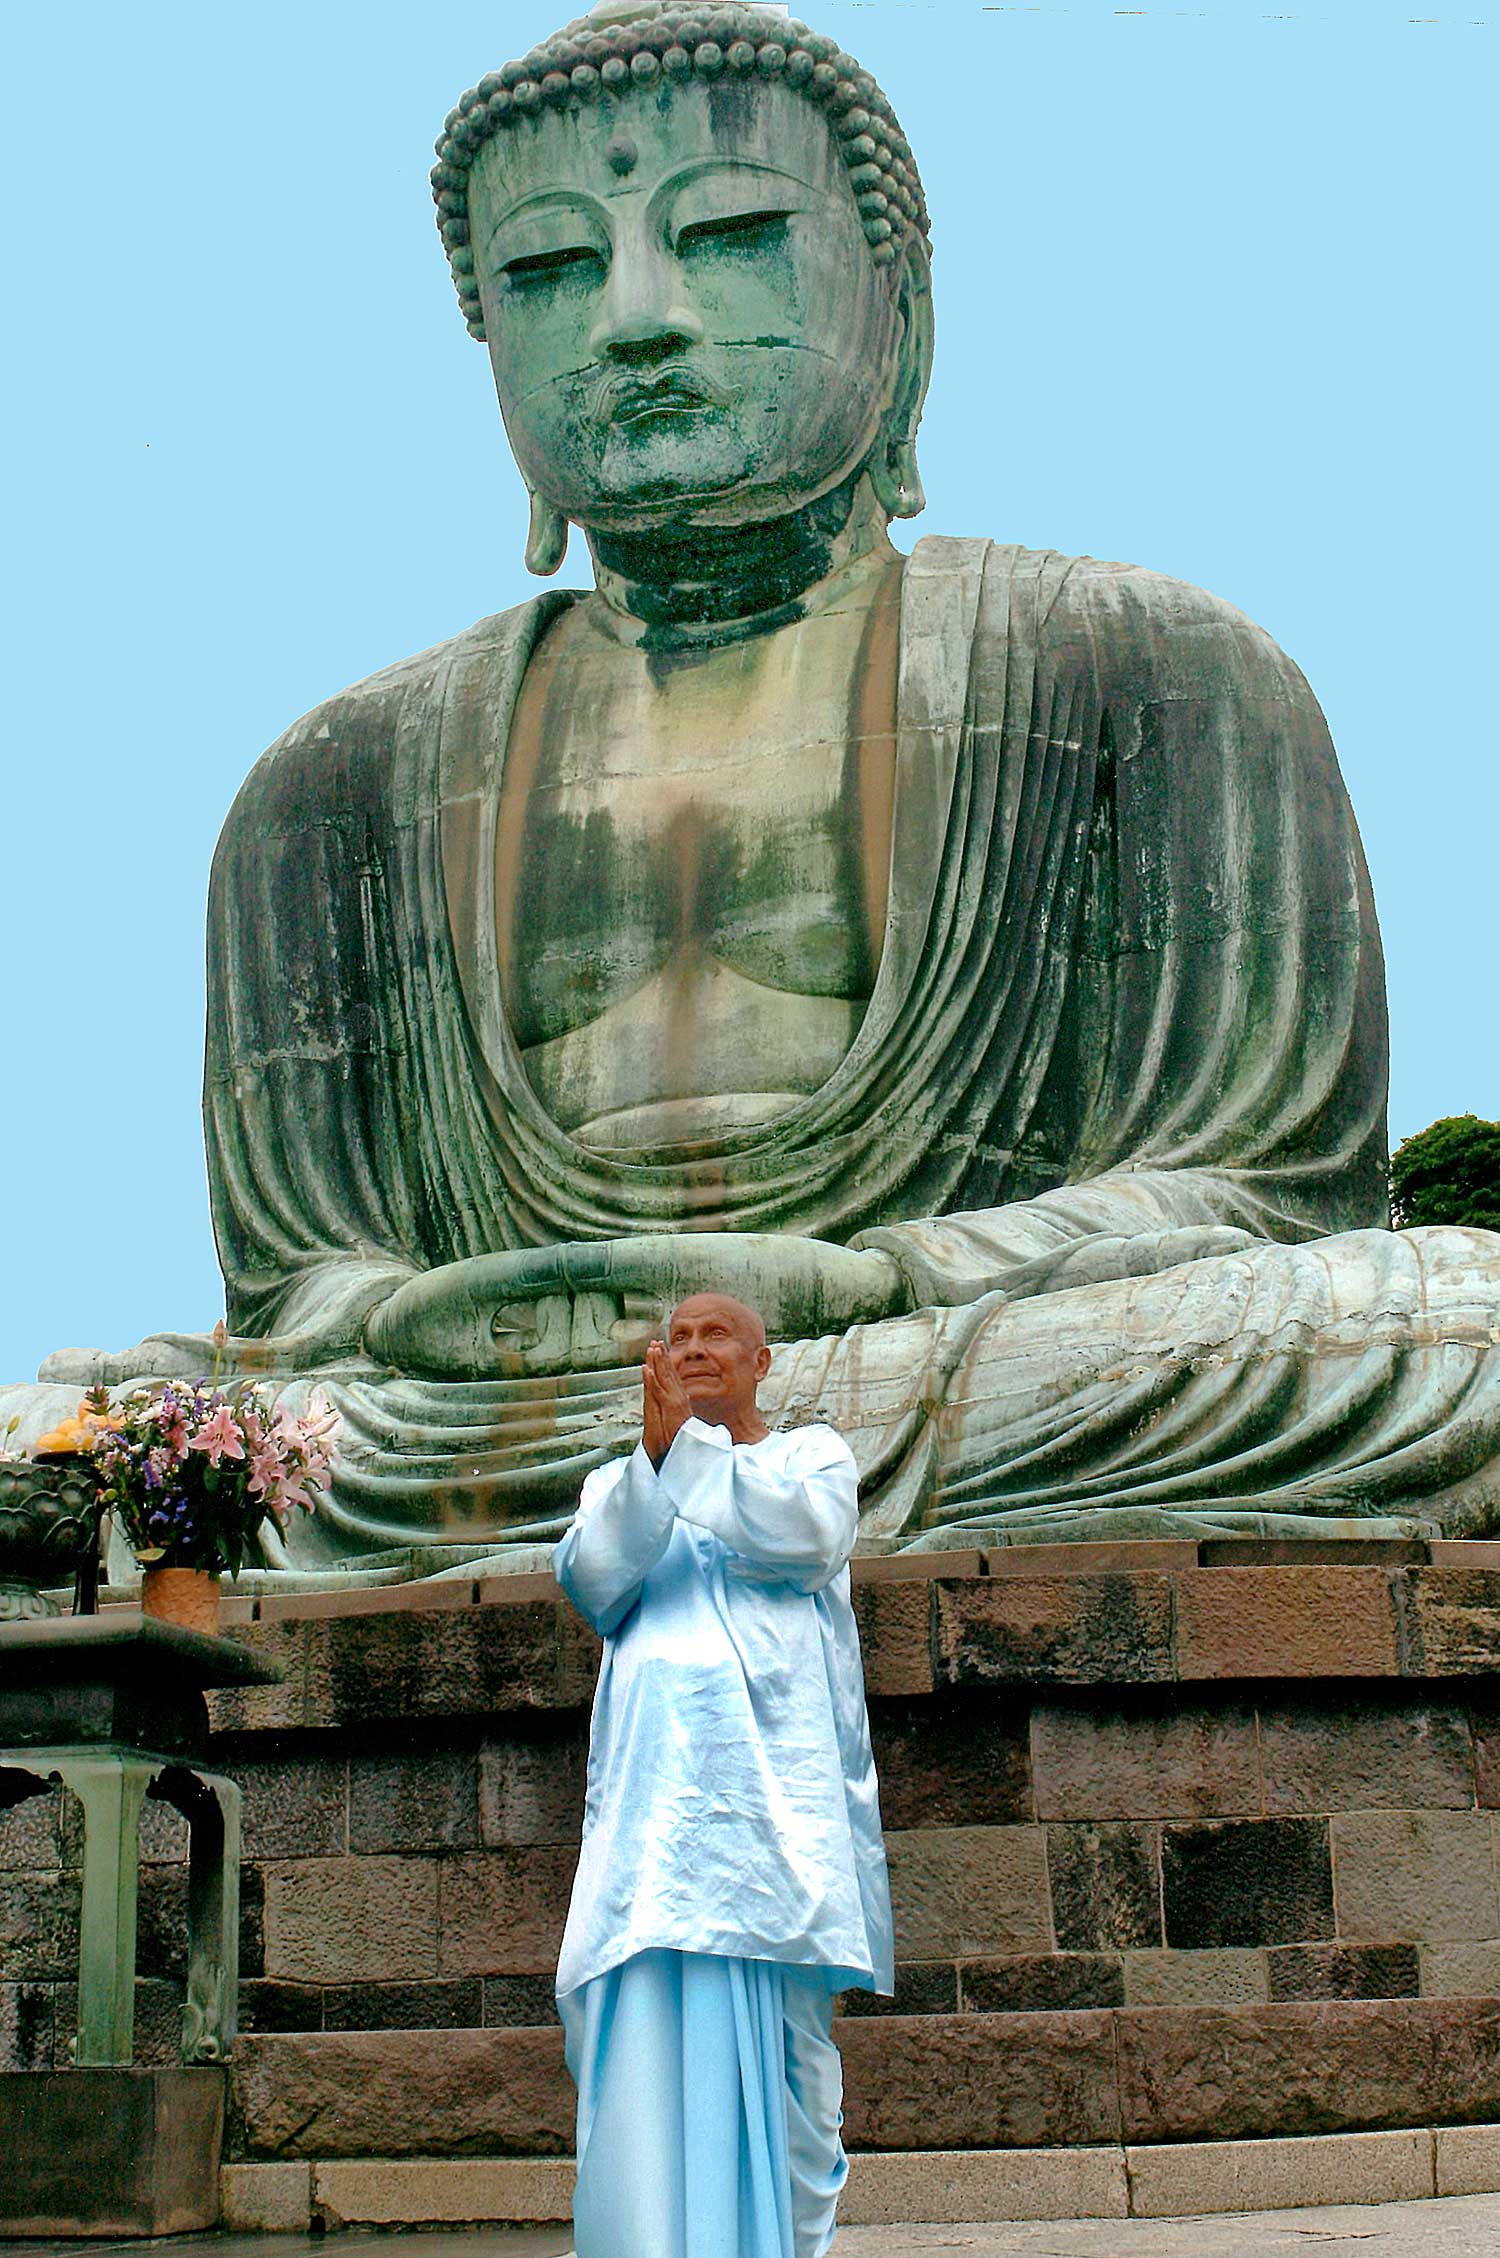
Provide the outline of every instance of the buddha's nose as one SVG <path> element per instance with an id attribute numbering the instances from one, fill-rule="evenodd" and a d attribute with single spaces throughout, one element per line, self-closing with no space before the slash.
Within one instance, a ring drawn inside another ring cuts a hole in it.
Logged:
<path id="1" fill-rule="evenodd" d="M 647 363 L 668 357 L 704 339 L 702 320 L 683 300 L 674 263 L 658 252 L 621 249 L 614 256 L 600 316 L 591 334 L 590 345 L 598 358 Z"/>

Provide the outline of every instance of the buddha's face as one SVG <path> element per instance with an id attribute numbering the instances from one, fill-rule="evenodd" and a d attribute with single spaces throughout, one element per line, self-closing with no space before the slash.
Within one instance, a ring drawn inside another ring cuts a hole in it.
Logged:
<path id="1" fill-rule="evenodd" d="M 608 535 L 676 523 L 746 524 L 783 515 L 831 489 L 866 459 L 894 390 L 901 315 L 869 254 L 847 178 L 820 110 L 777 83 L 686 83 L 536 118 L 493 136 L 473 168 L 469 218 L 495 381 L 512 447 L 527 481 L 570 520 Z"/>

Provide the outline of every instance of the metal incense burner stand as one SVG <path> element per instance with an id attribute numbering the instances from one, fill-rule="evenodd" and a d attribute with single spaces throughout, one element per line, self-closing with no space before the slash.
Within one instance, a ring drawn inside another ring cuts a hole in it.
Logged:
<path id="1" fill-rule="evenodd" d="M 0 2179 L 0 2235 L 184 2232 L 214 2224 L 224 2101 L 224 2062 L 233 2044 L 237 1996 L 240 1792 L 234 1781 L 205 1769 L 209 1728 L 204 1692 L 211 1687 L 273 1682 L 280 1672 L 229 1640 L 192 1634 L 123 1608 L 92 1616 L 14 1621 L 0 1625 L 0 1809 L 61 1786 L 78 1798 L 84 1822 L 77 2032 L 72 2068 L 0 2076 L 0 2154 L 10 2160 Z M 189 1826 L 189 1962 L 180 2069 L 133 2067 L 139 1829 L 146 1799 L 163 1800 L 182 1814 Z"/>

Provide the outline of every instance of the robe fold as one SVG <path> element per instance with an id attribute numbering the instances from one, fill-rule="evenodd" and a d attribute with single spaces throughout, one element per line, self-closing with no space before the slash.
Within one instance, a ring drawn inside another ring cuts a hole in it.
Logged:
<path id="1" fill-rule="evenodd" d="M 626 1445 L 639 1410 L 632 1374 L 449 1383 L 397 1379 L 348 1360 L 367 1312 L 408 1277 L 469 1255 L 657 1230 L 779 1231 L 886 1249 L 904 1273 L 917 1315 L 777 1355 L 786 1415 L 829 1419 L 855 1440 L 875 1541 L 916 1541 L 962 1492 L 984 1517 L 1130 1499 L 1088 1439 L 1131 1312 L 1135 1360 L 1158 1374 L 1152 1419 L 1189 1393 L 1177 1502 L 1319 1512 L 1390 1510 L 1338 1481 L 1348 1407 L 1322 1413 L 1314 1374 L 1296 1411 L 1270 1387 L 1251 1442 L 1292 1434 L 1334 1503 L 1245 1467 L 1246 1432 L 1221 1454 L 1202 1356 L 1193 1362 L 1107 1252 L 1166 1233 L 1238 1232 L 1257 1243 L 1206 1295 L 1202 1353 L 1236 1369 L 1261 1351 L 1239 1324 L 1245 1262 L 1282 1257 L 1284 1290 L 1318 1292 L 1295 1268 L 1300 1244 L 1384 1224 L 1386 1029 L 1379 939 L 1359 840 L 1321 712 L 1297 669 L 1250 620 L 1202 591 L 1137 569 L 974 541 L 924 540 L 904 566 L 890 900 L 876 987 L 857 1039 L 829 1081 L 778 1119 L 687 1149 L 593 1152 L 552 1123 L 530 1085 L 501 1008 L 494 832 L 512 710 L 529 655 L 573 595 L 551 593 L 345 692 L 298 724 L 252 773 L 224 830 L 211 883 L 206 1116 L 214 1212 L 234 1331 L 279 1337 L 282 1363 L 339 1357 L 345 1452 L 336 1495 L 306 1544 L 309 1559 L 432 1540 L 491 1543 L 556 1537 L 586 1471 Z M 1470 1476 L 1500 1459 L 1500 1429 L 1481 1448 L 1462 1406 L 1485 1341 L 1447 1335 L 1441 1291 L 1424 1341 L 1463 1350 L 1444 1381 L 1416 1375 L 1437 1455 L 1425 1472 L 1407 1452 L 1404 1500 L 1436 1492 L 1456 1418 Z M 967 1395 L 1001 1319 L 1010 1349 L 1055 1345 L 1055 1305 L 1095 1297 L 1015 1418 Z M 1068 1440 L 1047 1481 L 1012 1481 L 1050 1416 Z M 1400 1300 L 1404 1264 L 1446 1278 L 1415 1242 L 1382 1240 Z M 1500 1239 L 1466 1255 L 1500 1316 Z M 1081 1248 L 1099 1260 L 1033 1301 L 1040 1276 Z M 1468 1519 L 1499 1502 L 1486 1472 Z M 1378 1419 L 1350 1463 L 1379 1457 Z M 1409 1414 L 1414 1366 L 1391 1381 Z"/>
<path id="2" fill-rule="evenodd" d="M 577 2088 L 576 2258 L 823 2258 L 833 2244 L 838 2200 L 849 2171 L 841 2142 L 842 2067 L 831 2035 L 832 1995 L 814 1974 L 777 1963 L 655 1951 L 642 1955 L 559 2001 L 569 2066 Z"/>

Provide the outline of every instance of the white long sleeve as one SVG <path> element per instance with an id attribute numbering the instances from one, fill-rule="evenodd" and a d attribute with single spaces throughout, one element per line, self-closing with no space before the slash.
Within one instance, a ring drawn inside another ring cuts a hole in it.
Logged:
<path id="1" fill-rule="evenodd" d="M 803 1429 L 733 1446 L 727 1430 L 689 1419 L 656 1472 L 642 1450 L 589 1476 L 574 1526 L 556 1552 L 557 1575 L 576 1606 L 605 1636 L 593 1711 L 584 1837 L 557 1977 L 563 1995 L 645 1951 L 706 1953 L 825 1969 L 835 1990 L 855 1983 L 891 1991 L 894 1931 L 847 1558 L 856 1536 L 855 1468 L 846 1444 L 827 1428 Z"/>
<path id="2" fill-rule="evenodd" d="M 809 1427 L 786 1439 L 792 1447 L 779 1464 L 762 1458 L 753 1447 L 734 1448 L 728 1430 L 692 1417 L 678 1432 L 660 1470 L 660 1483 L 681 1519 L 715 1534 L 731 1552 L 758 1568 L 768 1580 L 785 1581 L 806 1594 L 820 1590 L 835 1577 L 851 1555 L 858 1528 L 857 1476 L 853 1456 L 844 1440 L 828 1427 Z"/>
<path id="3" fill-rule="evenodd" d="M 554 1552 L 554 1573 L 570 1600 L 601 1635 L 612 1633 L 637 1602 L 645 1576 L 667 1550 L 676 1517 L 675 1505 L 641 1445 L 628 1457 L 594 1470 L 584 1482 L 576 1519 Z"/>

